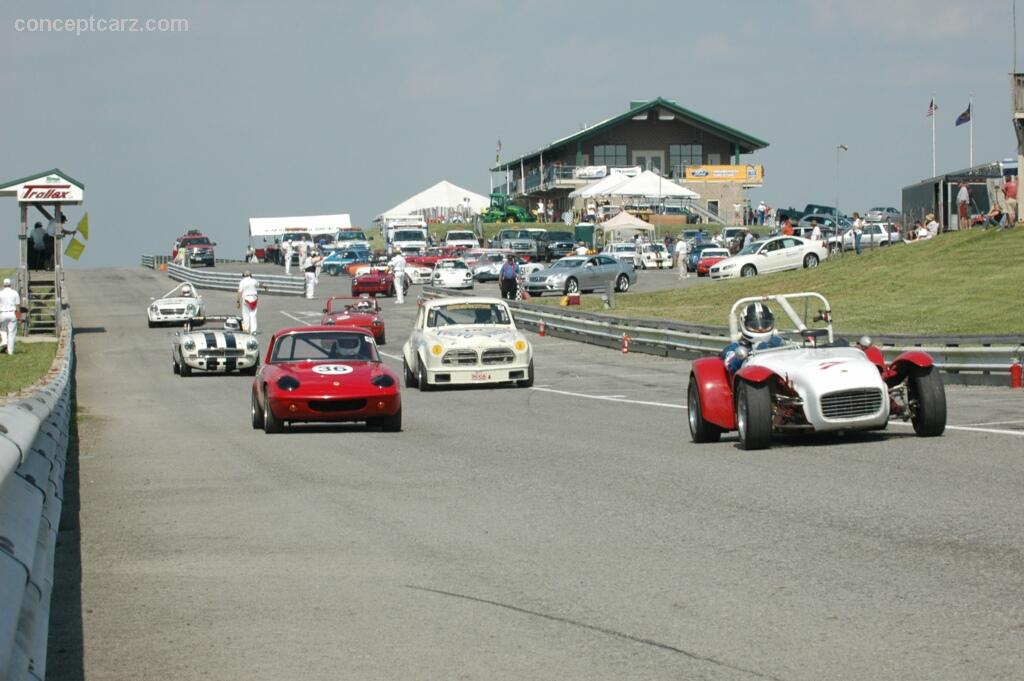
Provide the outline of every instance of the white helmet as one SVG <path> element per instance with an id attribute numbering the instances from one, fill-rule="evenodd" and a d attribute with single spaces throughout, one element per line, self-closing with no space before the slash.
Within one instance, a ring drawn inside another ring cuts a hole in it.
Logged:
<path id="1" fill-rule="evenodd" d="M 188 284 L 183 284 L 181 287 L 181 296 L 192 296 L 192 287 Z"/>
<path id="2" fill-rule="evenodd" d="M 224 326 L 225 330 L 238 331 L 241 327 L 238 318 L 233 317 L 229 317 L 224 321 Z"/>
<path id="3" fill-rule="evenodd" d="M 762 303 L 756 302 L 748 305 L 743 312 L 740 322 L 741 335 L 751 346 L 769 340 L 774 332 L 774 316 L 769 307 Z"/>

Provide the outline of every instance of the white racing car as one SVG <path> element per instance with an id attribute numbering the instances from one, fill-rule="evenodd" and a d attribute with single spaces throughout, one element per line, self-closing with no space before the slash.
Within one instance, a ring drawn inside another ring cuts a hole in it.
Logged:
<path id="1" fill-rule="evenodd" d="M 203 318 L 205 313 L 205 306 L 202 298 L 190 283 L 184 281 L 158 299 L 152 299 L 147 309 L 148 325 L 151 328 L 161 324 L 182 324 L 190 320 Z"/>
<path id="2" fill-rule="evenodd" d="M 255 336 L 240 331 L 240 318 L 233 316 L 212 316 L 196 323 L 186 322 L 184 331 L 176 333 L 172 346 L 172 364 L 174 373 L 184 377 L 190 376 L 193 372 L 220 373 L 237 372 L 254 376 L 259 363 L 259 344 Z M 211 322 L 222 322 L 221 328 L 195 328 Z"/>
<path id="3" fill-rule="evenodd" d="M 673 256 L 663 244 L 657 243 L 645 243 L 641 245 L 640 253 L 641 263 L 640 265 L 642 269 L 671 269 L 673 266 Z"/>
<path id="4" fill-rule="evenodd" d="M 415 265 L 407 265 L 405 269 L 405 273 L 411 284 L 415 284 L 430 285 L 433 273 L 433 268 L 425 266 Z"/>
<path id="5" fill-rule="evenodd" d="M 451 258 L 438 260 L 431 276 L 431 286 L 445 288 L 470 289 L 474 288 L 474 275 L 465 262 L 460 259 Z"/>
<path id="6" fill-rule="evenodd" d="M 854 347 L 833 337 L 830 303 L 818 293 L 798 293 L 746 298 L 736 301 L 728 318 L 737 367 L 718 357 L 704 357 L 693 362 L 688 389 L 688 417 L 692 439 L 697 443 L 717 441 L 723 432 L 737 430 L 742 449 L 767 449 L 774 434 L 882 430 L 893 417 L 912 422 L 917 436 L 941 436 L 947 423 L 944 385 L 930 355 L 921 351 L 906 351 L 887 365 L 880 350 L 865 336 Z M 785 340 L 774 326 L 772 308 L 785 314 L 794 325 Z M 807 319 L 811 305 L 818 309 L 811 320 Z M 820 329 L 807 326 L 818 322 L 825 324 Z M 769 322 L 751 321 L 752 315 Z M 803 307 L 803 316 L 795 310 Z"/>
<path id="7" fill-rule="evenodd" d="M 531 345 L 516 327 L 507 303 L 499 298 L 453 297 L 425 301 L 419 309 L 413 331 L 403 348 L 404 379 L 406 387 L 419 387 L 422 392 L 441 385 L 513 382 L 522 387 L 531 387 L 535 381 Z"/>

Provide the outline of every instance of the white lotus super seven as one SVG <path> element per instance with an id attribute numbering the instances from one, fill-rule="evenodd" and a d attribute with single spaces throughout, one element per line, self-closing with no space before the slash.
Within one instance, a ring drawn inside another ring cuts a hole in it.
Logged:
<path id="1" fill-rule="evenodd" d="M 864 336 L 855 346 L 834 339 L 829 302 L 818 293 L 798 293 L 745 298 L 734 303 L 729 319 L 732 341 L 741 340 L 741 316 L 750 303 L 761 303 L 784 313 L 794 325 L 780 346 L 748 349 L 742 345 L 736 354 L 744 363 L 732 373 L 721 357 L 704 357 L 693 362 L 688 391 L 688 417 L 692 439 L 697 443 L 717 441 L 723 432 L 737 430 L 742 449 L 762 449 L 769 446 L 773 434 L 873 430 L 883 430 L 891 418 L 911 421 L 917 435 L 925 437 L 942 435 L 946 424 L 946 403 L 943 382 L 931 356 L 921 351 L 906 351 L 887 364 L 880 349 Z M 807 328 L 807 316 L 812 305 L 818 309 L 810 323 L 823 322 L 822 328 Z M 803 317 L 793 307 L 803 307 Z"/>
<path id="2" fill-rule="evenodd" d="M 189 282 L 183 282 L 175 287 L 158 299 L 153 299 L 147 309 L 148 325 L 151 328 L 160 324 L 184 324 L 187 320 L 202 319 L 205 313 L 205 306 L 202 298 Z"/>
<path id="3" fill-rule="evenodd" d="M 532 387 L 534 376 L 531 345 L 515 325 L 508 304 L 499 298 L 453 297 L 425 301 L 419 309 L 413 331 L 403 348 L 405 387 L 419 387 L 422 392 L 441 385 L 513 382 L 522 387 Z"/>
<path id="4" fill-rule="evenodd" d="M 184 377 L 190 376 L 193 372 L 226 373 L 237 372 L 254 376 L 259 362 L 259 344 L 255 336 L 240 331 L 240 318 L 235 316 L 212 316 L 196 322 L 187 321 L 183 332 L 176 333 L 172 346 L 172 365 L 174 373 Z M 222 322 L 222 327 L 195 328 L 212 322 Z"/>

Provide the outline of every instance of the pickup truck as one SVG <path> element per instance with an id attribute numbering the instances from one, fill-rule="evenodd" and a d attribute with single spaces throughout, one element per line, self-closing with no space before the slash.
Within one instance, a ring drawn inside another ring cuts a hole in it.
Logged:
<path id="1" fill-rule="evenodd" d="M 428 243 L 427 231 L 425 229 L 413 228 L 397 228 L 393 231 L 390 245 L 390 252 L 400 251 L 404 254 L 419 253 L 426 250 Z"/>
<path id="2" fill-rule="evenodd" d="M 538 259 L 549 262 L 553 260 L 573 254 L 575 246 L 575 237 L 573 232 L 565 231 L 551 231 L 542 233 L 536 241 Z"/>
<path id="3" fill-rule="evenodd" d="M 519 256 L 534 259 L 538 258 L 538 244 L 537 239 L 538 233 L 524 229 L 502 229 L 492 242 L 492 246 L 508 250 Z"/>

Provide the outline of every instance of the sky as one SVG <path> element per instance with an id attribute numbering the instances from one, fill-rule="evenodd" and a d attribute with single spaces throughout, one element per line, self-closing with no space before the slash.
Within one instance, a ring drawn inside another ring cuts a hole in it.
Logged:
<path id="1" fill-rule="evenodd" d="M 134 266 L 142 253 L 169 253 L 174 237 L 198 227 L 217 241 L 219 257 L 240 257 L 246 248 L 248 217 L 350 212 L 355 225 L 369 226 L 374 216 L 443 178 L 486 195 L 498 138 L 510 159 L 626 110 L 629 101 L 662 97 L 769 142 L 769 147 L 742 160 L 766 165 L 766 182 L 749 196 L 776 206 L 839 202 L 844 212 L 900 203 L 900 188 L 933 175 L 929 100 L 935 100 L 938 172 L 969 166 L 968 127 L 953 124 L 974 97 L 974 158 L 977 163 L 1015 156 L 1009 76 L 1013 69 L 1012 0 L 738 0 L 712 3 L 677 0 L 560 2 L 469 0 L 450 2 L 62 2 L 7 0 L 0 9 L 0 180 L 58 167 L 86 185 L 85 204 L 69 210 L 72 223 L 88 210 L 91 236 L 78 267 Z M 188 30 L 120 32 L 89 30 L 88 18 L 138 20 L 185 19 Z M 0 265 L 16 264 L 17 204 L 0 198 Z M 29 30 L 31 19 L 82 19 L 82 33 Z"/>

